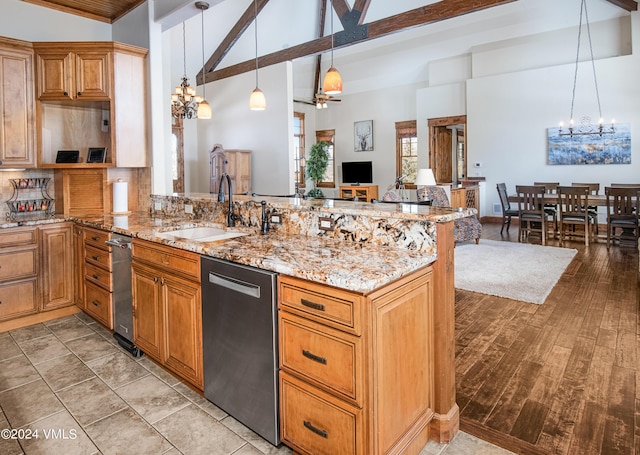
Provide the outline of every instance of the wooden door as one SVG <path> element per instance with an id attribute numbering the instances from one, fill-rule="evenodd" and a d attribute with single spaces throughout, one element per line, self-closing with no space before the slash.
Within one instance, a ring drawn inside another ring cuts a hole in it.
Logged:
<path id="1" fill-rule="evenodd" d="M 163 362 L 168 367 L 187 379 L 195 385 L 202 389 L 203 385 L 202 325 L 202 309 L 200 284 L 169 275 L 164 275 L 161 280 L 164 321 L 164 345 Z"/>
<path id="2" fill-rule="evenodd" d="M 42 288 L 43 292 L 43 310 L 69 305 L 74 302 L 73 261 L 73 226 L 70 222 L 61 225 L 57 224 L 41 227 Z"/>
<path id="3" fill-rule="evenodd" d="M 453 163 L 452 154 L 452 131 L 444 127 L 437 127 L 435 130 L 435 138 L 436 136 L 434 155 L 435 153 L 435 161 L 437 164 L 435 171 L 435 178 L 437 183 L 447 183 L 452 182 L 453 177 L 452 170 Z"/>
<path id="4" fill-rule="evenodd" d="M 451 127 L 455 127 L 457 135 L 462 130 L 461 140 L 464 145 L 463 152 L 461 159 L 461 169 L 458 170 L 458 179 L 467 175 L 467 166 L 466 115 L 449 117 L 433 118 L 428 120 L 429 132 L 429 156 L 430 160 L 429 165 L 433 171 L 437 184 L 453 183 L 453 169 L 455 165 L 458 169 L 458 155 L 453 148 L 454 139 Z M 458 137 L 454 138 L 457 142 Z"/>
<path id="5" fill-rule="evenodd" d="M 215 144 L 210 154 L 210 193 L 218 193 L 220 179 L 223 173 L 227 172 L 227 164 L 226 153 L 220 144 Z"/>
<path id="6" fill-rule="evenodd" d="M 0 165 L 8 167 L 35 167 L 35 128 L 33 80 L 33 52 L 23 52 L 13 49 L 4 49 L 0 40 L 0 108 L 2 113 L 0 117 Z"/>
<path id="7" fill-rule="evenodd" d="M 109 84 L 110 65 L 109 61 L 111 53 L 105 52 L 83 52 L 76 54 L 75 62 L 76 92 L 74 95 L 77 99 L 106 100 L 110 100 L 110 89 Z M 139 89 L 144 90 L 141 86 Z"/>
<path id="8" fill-rule="evenodd" d="M 132 267 L 133 325 L 134 343 L 145 353 L 156 360 L 162 362 L 161 354 L 162 334 L 162 313 L 160 289 L 160 279 L 159 274 L 155 271 L 134 263 Z"/>
<path id="9" fill-rule="evenodd" d="M 40 54 L 37 55 L 37 92 L 39 100 L 70 100 L 74 98 L 73 93 L 74 88 L 73 81 L 73 62 L 71 52 L 56 52 Z"/>

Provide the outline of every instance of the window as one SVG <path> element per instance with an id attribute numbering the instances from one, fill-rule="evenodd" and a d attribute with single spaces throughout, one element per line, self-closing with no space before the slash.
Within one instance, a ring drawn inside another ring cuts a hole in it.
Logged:
<path id="1" fill-rule="evenodd" d="M 396 122 L 396 177 L 406 176 L 403 180 L 407 189 L 416 189 L 415 181 L 418 169 L 417 142 L 417 124 L 415 120 L 411 121 Z"/>
<path id="2" fill-rule="evenodd" d="M 334 150 L 334 140 L 335 130 L 331 129 L 332 130 L 322 130 L 316 131 L 316 142 L 325 141 L 329 143 L 328 154 L 329 152 L 329 159 L 328 163 L 327 170 L 323 179 L 318 185 L 320 187 L 331 188 L 335 188 L 335 176 L 334 165 L 335 161 Z"/>
<path id="3" fill-rule="evenodd" d="M 295 156 L 294 155 L 295 165 L 294 177 L 296 192 L 300 188 L 305 188 L 305 118 L 304 113 L 294 112 L 294 134 Z"/>

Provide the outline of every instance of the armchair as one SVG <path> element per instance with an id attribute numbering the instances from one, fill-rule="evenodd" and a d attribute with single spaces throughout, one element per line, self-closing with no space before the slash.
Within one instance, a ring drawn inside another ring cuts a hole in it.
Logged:
<path id="1" fill-rule="evenodd" d="M 459 242 L 474 240 L 478 244 L 481 236 L 482 226 L 476 215 L 474 215 L 454 220 L 454 241 Z M 417 190 L 417 197 L 418 201 L 430 200 L 432 206 L 443 207 L 450 207 L 450 203 L 444 188 L 437 186 L 426 186 Z"/>

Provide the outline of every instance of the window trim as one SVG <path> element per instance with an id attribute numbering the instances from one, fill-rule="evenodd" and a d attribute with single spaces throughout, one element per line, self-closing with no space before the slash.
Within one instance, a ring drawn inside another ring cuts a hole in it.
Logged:
<path id="1" fill-rule="evenodd" d="M 402 176 L 402 145 L 401 141 L 403 134 L 400 133 L 401 130 L 413 129 L 416 135 L 411 137 L 417 137 L 417 120 L 411 120 L 409 121 L 400 121 L 395 123 L 396 139 L 396 179 Z M 417 189 L 417 184 L 413 183 L 405 183 L 405 189 Z"/>
<path id="2" fill-rule="evenodd" d="M 335 143 L 335 129 L 329 129 L 327 130 L 316 130 L 316 142 L 324 141 L 328 142 L 332 145 L 333 151 L 332 158 L 329 159 L 328 168 L 330 165 L 333 169 L 333 181 L 324 181 L 318 182 L 318 187 L 323 188 L 335 188 L 336 186 L 335 180 L 336 176 L 335 167 L 336 156 Z M 328 141 L 327 138 L 331 138 Z"/>

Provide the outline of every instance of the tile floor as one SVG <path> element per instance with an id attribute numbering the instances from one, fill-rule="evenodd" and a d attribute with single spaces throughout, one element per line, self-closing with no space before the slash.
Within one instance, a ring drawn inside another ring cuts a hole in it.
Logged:
<path id="1" fill-rule="evenodd" d="M 135 359 L 117 345 L 110 332 L 82 313 L 0 334 L 0 431 L 0 455 L 112 454 L 167 455 L 182 454 L 235 455 L 292 454 L 286 446 L 274 447 L 145 357 Z M 461 454 L 503 455 L 511 453 L 464 433 L 459 433 L 451 444 L 428 443 L 420 455 L 454 455 Z M 5 432 L 10 429 L 20 430 L 23 437 L 19 440 L 7 438 Z"/>

